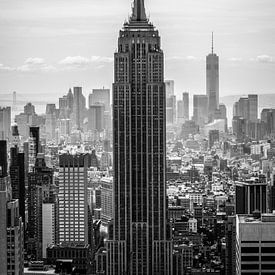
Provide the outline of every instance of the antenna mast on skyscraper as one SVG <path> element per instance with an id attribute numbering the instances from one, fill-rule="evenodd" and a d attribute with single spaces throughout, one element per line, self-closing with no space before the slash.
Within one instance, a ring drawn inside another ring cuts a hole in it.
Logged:
<path id="1" fill-rule="evenodd" d="M 212 54 L 214 54 L 214 33 L 212 31 Z"/>

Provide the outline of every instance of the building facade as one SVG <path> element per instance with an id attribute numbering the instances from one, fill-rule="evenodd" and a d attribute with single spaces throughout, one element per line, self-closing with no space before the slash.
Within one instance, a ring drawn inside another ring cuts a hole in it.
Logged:
<path id="1" fill-rule="evenodd" d="M 165 91 L 164 76 L 163 53 L 161 49 L 159 33 L 146 17 L 143 0 L 135 0 L 131 17 L 124 25 L 120 33 L 118 41 L 118 51 L 115 55 L 115 81 L 113 87 L 113 119 L 114 173 L 113 196 L 114 194 L 113 228 L 110 239 L 107 243 L 107 274 L 111 275 L 120 274 L 172 274 L 172 244 L 167 233 L 165 163 L 166 154 Z"/>
<path id="2" fill-rule="evenodd" d="M 87 188 L 87 170 L 91 163 L 89 154 L 78 154 L 74 155 L 68 154 L 61 154 L 59 157 L 59 164 L 60 168 L 59 173 L 59 191 L 58 195 L 59 203 L 58 222 L 59 226 L 58 235 L 59 243 L 66 245 L 76 244 L 81 245 L 86 245 L 89 243 L 88 222 L 88 211 Z"/>
<path id="3" fill-rule="evenodd" d="M 7 107 L 1 108 L 0 106 L 0 139 L 7 140 L 9 140 L 11 137 L 11 107 Z"/>
<path id="4" fill-rule="evenodd" d="M 275 274 L 275 214 L 264 214 L 256 217 L 247 216 L 243 215 L 237 215 L 236 220 L 236 275 L 247 274 Z"/>

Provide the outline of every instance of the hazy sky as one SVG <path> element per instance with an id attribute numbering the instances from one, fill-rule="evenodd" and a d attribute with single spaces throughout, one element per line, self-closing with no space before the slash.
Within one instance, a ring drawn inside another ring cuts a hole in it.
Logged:
<path id="1" fill-rule="evenodd" d="M 113 81 L 113 54 L 116 49 L 118 33 L 125 19 L 127 19 L 131 11 L 131 0 L 0 0 L 0 93 L 9 93 L 13 91 L 20 93 L 47 93 L 54 96 L 64 94 L 70 86 L 77 85 L 83 86 L 86 94 L 92 89 L 104 86 L 110 88 Z M 250 92 L 267 93 L 275 92 L 275 0 L 145 0 L 146 10 L 151 20 L 160 31 L 165 58 L 165 79 L 174 79 L 177 93 L 188 91 L 192 93 L 205 93 L 205 56 L 210 52 L 211 44 L 211 31 L 215 32 L 215 51 L 220 56 L 221 96 L 240 93 L 245 94 Z"/>

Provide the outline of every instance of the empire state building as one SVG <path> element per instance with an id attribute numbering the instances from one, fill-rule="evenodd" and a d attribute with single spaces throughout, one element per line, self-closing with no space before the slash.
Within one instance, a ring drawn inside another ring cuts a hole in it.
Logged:
<path id="1" fill-rule="evenodd" d="M 164 67 L 164 57 L 161 48 L 159 33 L 146 17 L 144 5 L 144 0 L 135 0 L 133 5 L 132 14 L 128 22 L 124 24 L 118 39 L 118 50 L 115 54 L 114 62 L 113 111 L 114 180 L 113 191 L 114 200 L 113 215 L 113 224 L 107 244 L 107 274 L 111 275 L 130 274 L 163 274 L 167 275 L 172 274 L 172 244 L 170 240 L 167 225 L 166 181 L 165 177 L 166 163 L 166 135 Z"/>

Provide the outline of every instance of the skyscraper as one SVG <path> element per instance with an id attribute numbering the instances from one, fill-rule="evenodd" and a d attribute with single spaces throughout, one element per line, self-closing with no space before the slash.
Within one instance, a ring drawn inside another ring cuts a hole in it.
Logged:
<path id="1" fill-rule="evenodd" d="M 108 89 L 104 89 L 104 88 L 102 89 L 93 89 L 92 93 L 89 96 L 89 107 L 91 106 L 99 103 L 104 104 L 106 112 L 110 112 L 111 111 L 110 96 L 110 90 Z"/>
<path id="2" fill-rule="evenodd" d="M 7 142 L 1 140 L 0 143 L 0 215 L 1 219 L 0 226 L 0 274 L 23 274 L 23 247 L 24 243 L 23 238 L 23 226 L 22 219 L 23 218 L 19 217 L 18 200 L 12 200 L 12 192 L 9 179 L 8 180 L 7 163 Z"/>
<path id="3" fill-rule="evenodd" d="M 82 93 L 82 87 L 74 87 L 73 104 L 73 110 L 75 121 L 75 125 L 78 130 L 82 128 L 83 124 L 84 115 L 85 113 L 86 101 L 84 96 Z"/>
<path id="4" fill-rule="evenodd" d="M 59 159 L 60 170 L 59 177 L 59 195 L 58 193 L 59 201 L 59 242 L 62 244 L 72 245 L 70 244 L 81 245 L 88 245 L 90 242 L 90 235 L 88 223 L 87 185 L 88 169 L 91 164 L 91 159 L 90 155 L 78 154 L 73 155 L 69 154 L 60 154 Z"/>
<path id="5" fill-rule="evenodd" d="M 143 0 L 135 0 L 131 17 L 124 25 L 120 33 L 118 41 L 118 51 L 115 55 L 115 78 L 113 88 L 113 114 L 114 180 L 113 189 L 114 195 L 113 230 L 110 234 L 111 238 L 107 243 L 107 274 L 111 275 L 120 274 L 172 274 L 172 244 L 167 233 L 166 204 L 165 162 L 166 154 L 165 91 L 164 76 L 163 53 L 161 49 L 159 33 L 149 21 L 146 16 Z"/>
<path id="6" fill-rule="evenodd" d="M 252 217 L 247 215 L 237 215 L 236 220 L 236 275 L 247 274 L 275 274 L 275 214 L 263 214 L 261 215 Z"/>
<path id="7" fill-rule="evenodd" d="M 166 121 L 168 125 L 172 125 L 176 123 L 176 96 L 172 95 L 172 96 L 166 98 Z"/>
<path id="8" fill-rule="evenodd" d="M 183 102 L 184 108 L 183 106 L 184 110 L 184 118 L 185 120 L 189 120 L 189 93 L 185 92 L 182 96 L 183 96 Z"/>
<path id="9" fill-rule="evenodd" d="M 13 199 L 18 199 L 19 201 L 19 213 L 22 218 L 23 223 L 25 223 L 25 172 L 24 157 L 24 153 L 20 153 L 18 148 L 17 146 L 10 148 L 10 155 L 11 159 L 10 168 L 10 178 L 11 182 Z"/>
<path id="10" fill-rule="evenodd" d="M 40 140 L 39 127 L 30 127 L 30 138 L 32 138 L 34 143 L 34 148 L 35 154 L 37 157 L 37 155 L 40 151 Z"/>
<path id="11" fill-rule="evenodd" d="M 267 134 L 269 135 L 275 133 L 275 109 L 263 109 L 261 113 L 261 121 L 265 123 L 266 123 L 267 130 Z"/>
<path id="12" fill-rule="evenodd" d="M 207 113 L 208 99 L 206 95 L 194 95 L 193 100 L 193 119 L 195 123 L 201 127 L 202 126 L 206 123 L 207 123 Z"/>
<path id="13" fill-rule="evenodd" d="M 206 58 L 206 87 L 208 99 L 208 110 L 209 118 L 211 119 L 216 109 L 218 109 L 219 105 L 219 58 L 214 52 L 214 47 L 213 32 L 212 35 L 212 51 Z"/>
<path id="14" fill-rule="evenodd" d="M 267 183 L 263 181 L 258 178 L 252 178 L 243 182 L 236 182 L 236 214 L 251 214 L 255 211 L 259 211 L 262 213 L 267 213 L 267 200 L 268 202 L 267 193 Z"/>
<path id="15" fill-rule="evenodd" d="M 104 124 L 104 112 L 105 106 L 102 104 L 98 103 L 94 105 L 90 105 L 88 112 L 88 130 L 95 131 L 103 131 L 105 125 Z"/>
<path id="16" fill-rule="evenodd" d="M 27 154 L 28 154 L 27 160 L 27 162 L 25 158 L 25 164 L 28 168 L 28 172 L 32 172 L 35 165 L 36 159 L 37 156 L 40 151 L 40 138 L 39 127 L 30 127 L 29 132 L 30 130 L 30 136 L 25 148 L 24 149 L 24 153 Z"/>
<path id="17" fill-rule="evenodd" d="M 47 140 L 51 141 L 51 140 L 55 138 L 56 122 L 57 116 L 57 112 L 55 104 L 47 104 L 46 109 L 46 122 L 45 120 L 46 136 Z"/>
<path id="18" fill-rule="evenodd" d="M 0 139 L 8 139 L 12 136 L 10 136 L 11 132 L 11 107 L 7 107 L 1 108 L 0 106 Z"/>
<path id="19" fill-rule="evenodd" d="M 253 122 L 257 122 L 258 118 L 258 95 L 254 94 L 250 94 L 252 95 L 248 95 L 248 105 L 249 111 L 248 109 L 249 117 L 249 121 Z"/>
<path id="20" fill-rule="evenodd" d="M 28 250 L 28 254 L 32 255 L 33 259 L 40 260 L 42 259 L 42 207 L 43 201 L 45 197 L 49 197 L 50 189 L 53 182 L 53 169 L 46 167 L 45 159 L 43 154 L 38 154 L 34 168 L 32 172 L 28 174 Z"/>
<path id="21" fill-rule="evenodd" d="M 184 118 L 184 102 L 182 100 L 178 100 L 180 101 L 177 101 L 177 123 L 180 124 L 184 123 L 185 119 Z"/>
<path id="22" fill-rule="evenodd" d="M 7 230 L 6 232 L 7 226 L 6 221 L 7 217 L 6 204 L 9 199 L 8 197 L 9 195 L 7 186 L 8 182 L 7 175 L 8 177 L 7 168 L 7 144 L 6 140 L 0 140 L 0 213 L 1 217 L 0 228 L 0 259 L 1 263 L 0 268 L 0 274 L 7 274 Z"/>
<path id="23" fill-rule="evenodd" d="M 166 98 L 168 98 L 172 96 L 174 96 L 174 81 L 172 80 L 166 80 L 165 83 L 166 94 Z"/>
<path id="24" fill-rule="evenodd" d="M 8 165 L 7 160 L 7 141 L 5 140 L 0 140 L 0 178 L 4 178 L 8 176 L 7 169 Z"/>

